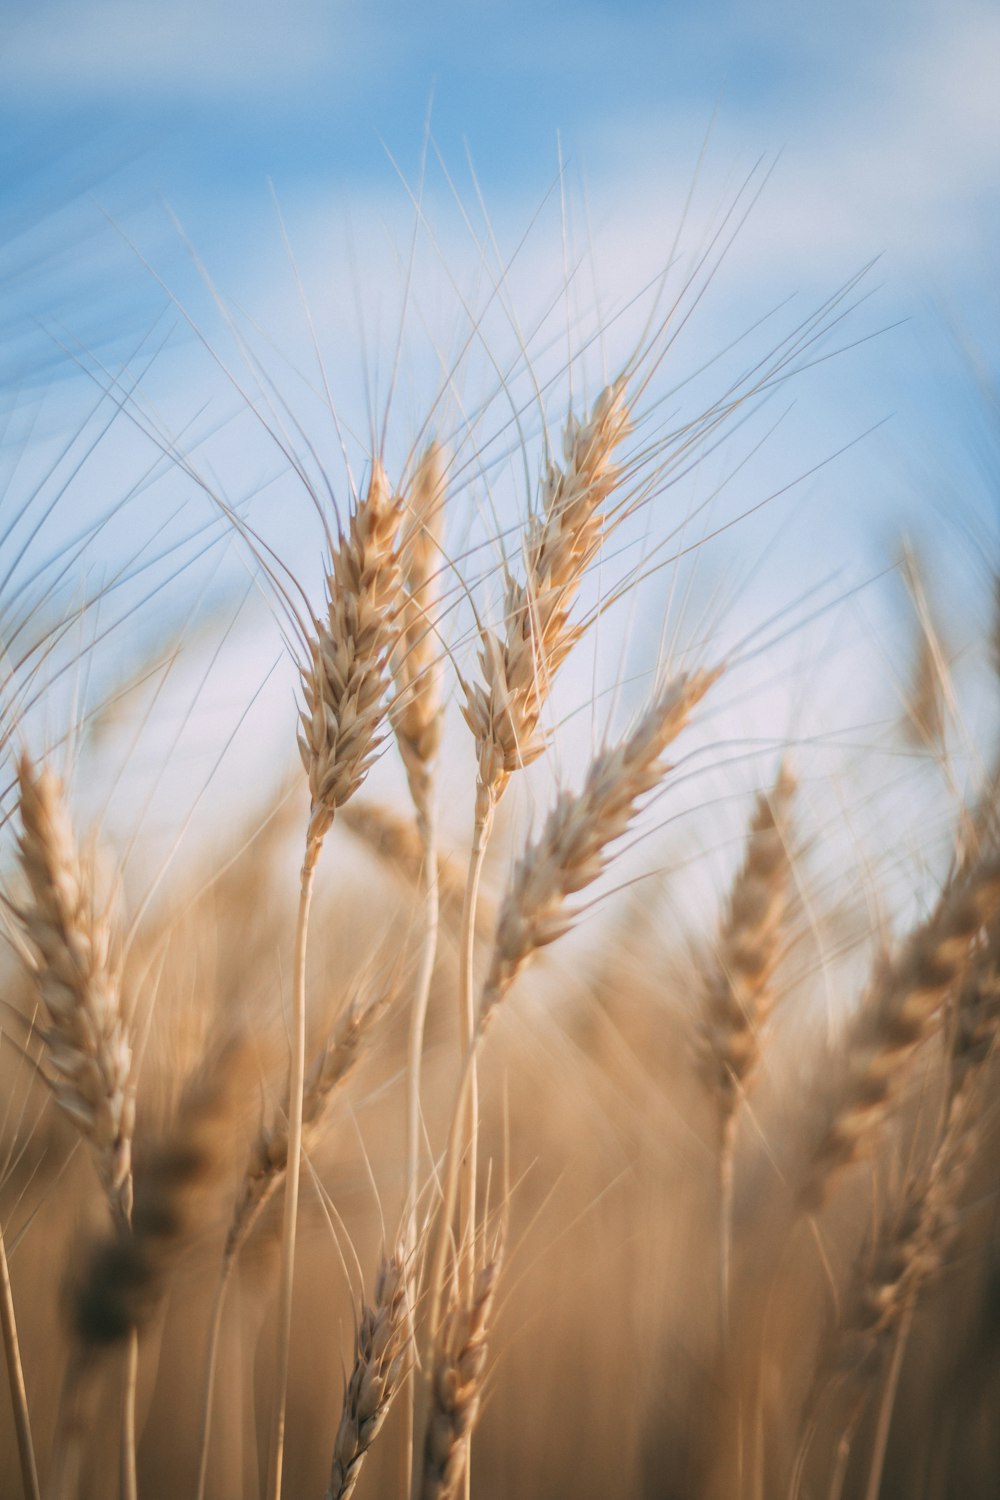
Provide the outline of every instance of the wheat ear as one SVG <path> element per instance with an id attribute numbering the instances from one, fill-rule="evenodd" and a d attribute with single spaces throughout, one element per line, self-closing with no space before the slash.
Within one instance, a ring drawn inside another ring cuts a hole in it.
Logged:
<path id="1" fill-rule="evenodd" d="M 504 635 L 482 629 L 480 659 L 484 684 L 466 684 L 464 714 L 476 741 L 479 766 L 477 812 L 484 817 L 502 794 L 512 773 L 540 755 L 545 743 L 539 732 L 539 718 L 556 672 L 582 633 L 583 627 L 570 624 L 569 616 L 587 568 L 600 550 L 608 522 L 603 506 L 621 478 L 611 456 L 630 431 L 630 406 L 623 377 L 601 392 L 588 419 L 582 422 L 570 415 L 563 433 L 564 468 L 550 462 L 543 481 L 539 513 L 530 519 L 524 541 L 525 583 L 507 575 Z"/>
<path id="2" fill-rule="evenodd" d="M 398 1248 L 395 1253 L 382 1259 L 376 1279 L 373 1306 L 365 1305 L 355 1334 L 354 1361 L 344 1398 L 342 1413 L 335 1438 L 329 1485 L 324 1500 L 348 1500 L 356 1485 L 364 1459 L 385 1420 L 402 1379 L 411 1343 L 407 1314 L 407 1277 L 404 1252 Z"/>
<path id="3" fill-rule="evenodd" d="M 665 751 L 683 729 L 696 706 L 719 677 L 721 668 L 683 674 L 670 681 L 655 698 L 630 735 L 617 745 L 601 750 L 590 766 L 582 793 L 561 793 L 539 837 L 518 863 L 500 910 L 493 952 L 483 990 L 478 1025 L 482 1029 L 522 968 L 538 950 L 560 938 L 573 924 L 575 914 L 566 901 L 598 879 L 609 861 L 608 847 L 623 835 L 636 814 L 640 799 L 663 779 L 669 769 L 664 760 Z"/>
<path id="4" fill-rule="evenodd" d="M 722 667 L 678 675 L 661 689 L 629 735 L 616 745 L 601 750 L 592 762 L 580 794 L 562 793 L 537 838 L 518 863 L 500 910 L 493 952 L 480 1002 L 471 1048 L 459 1084 L 446 1153 L 441 1215 L 430 1282 L 431 1300 L 430 1327 L 435 1334 L 443 1287 L 448 1238 L 455 1206 L 458 1166 L 470 1078 L 476 1051 L 490 1019 L 516 977 L 538 950 L 555 941 L 573 926 L 575 912 L 566 902 L 595 881 L 610 862 L 608 847 L 625 833 L 637 812 L 640 799 L 663 779 L 669 768 L 663 756 L 673 740 L 681 733 L 696 706 L 722 673 Z"/>
<path id="5" fill-rule="evenodd" d="M 123 1225 L 128 1223 L 131 1203 L 131 1158 L 134 1115 L 132 1084 L 132 1049 L 122 1001 L 120 962 L 113 912 L 97 908 L 91 872 L 78 855 L 60 780 L 47 768 L 37 769 L 26 754 L 20 758 L 18 770 L 22 830 L 19 836 L 20 860 L 29 895 L 17 915 L 36 953 L 35 980 L 48 1022 L 43 1034 L 50 1071 L 48 1081 L 58 1104 L 93 1147 L 101 1179 L 112 1213 Z"/>
<path id="6" fill-rule="evenodd" d="M 305 973 L 308 926 L 315 870 L 323 840 L 338 810 L 362 784 L 380 745 L 390 682 L 389 661 L 397 639 L 400 571 L 396 542 L 402 501 L 391 493 L 381 462 L 373 460 L 369 488 L 331 554 L 327 575 L 327 608 L 309 643 L 309 662 L 301 668 L 305 709 L 300 715 L 299 749 L 309 784 L 311 799 L 293 956 L 291 1043 L 288 1092 L 289 1131 L 279 1288 L 276 1374 L 268 1496 L 280 1500 L 290 1347 L 296 1230 L 302 1138 L 306 1034 Z"/>
<path id="7" fill-rule="evenodd" d="M 94 1149 L 103 1189 L 116 1224 L 125 1232 L 131 1223 L 133 1185 L 131 1168 L 134 1107 L 132 1047 L 122 997 L 120 945 L 113 910 L 98 908 L 92 870 L 79 858 L 60 780 L 47 767 L 38 770 L 25 752 L 18 764 L 19 806 L 22 825 L 18 853 L 30 896 L 18 915 L 36 954 L 35 981 L 49 1022 L 43 1034 L 50 1071 L 48 1078 L 57 1102 Z M 134 1331 L 127 1340 L 122 1398 L 121 1471 L 122 1500 L 136 1500 L 135 1395 L 138 1371 L 138 1342 Z"/>
<path id="8" fill-rule="evenodd" d="M 985 924 L 1000 910 L 1000 860 L 991 856 L 952 876 L 931 915 L 913 930 L 896 956 L 884 961 L 849 1026 L 841 1077 L 820 1099 L 818 1142 L 810 1154 L 798 1195 L 799 1208 L 808 1213 L 820 1207 L 836 1174 L 867 1151 L 877 1125 L 887 1116 L 910 1057 L 939 1020 L 946 998 L 957 991 L 974 959 L 976 942 Z"/>
<path id="9" fill-rule="evenodd" d="M 758 797 L 748 833 L 745 856 L 736 875 L 707 970 L 701 1025 L 700 1048 L 704 1076 L 713 1092 L 719 1128 L 720 1238 L 721 1303 L 723 1332 L 728 1324 L 735 1134 L 738 1107 L 760 1055 L 760 1035 L 774 1003 L 772 981 L 779 958 L 791 876 L 787 844 L 788 813 L 795 782 L 784 766 L 769 794 Z"/>
<path id="10" fill-rule="evenodd" d="M 480 1411 L 487 1354 L 487 1335 L 500 1269 L 499 1252 L 477 1274 L 469 1300 L 460 1299 L 456 1290 L 436 1338 L 431 1381 L 431 1405 L 426 1430 L 420 1500 L 455 1500 L 465 1484 L 473 1432 Z"/>

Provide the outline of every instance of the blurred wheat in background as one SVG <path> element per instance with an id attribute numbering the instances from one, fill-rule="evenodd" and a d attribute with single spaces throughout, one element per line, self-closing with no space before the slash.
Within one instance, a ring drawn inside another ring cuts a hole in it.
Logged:
<path id="1" fill-rule="evenodd" d="M 723 330 L 705 322 L 767 176 L 756 168 L 699 224 L 682 212 L 655 269 L 606 306 L 560 173 L 549 287 L 524 286 L 480 199 L 445 182 L 473 253 L 458 265 L 436 239 L 424 155 L 385 323 L 357 351 L 331 347 L 278 215 L 299 334 L 285 347 L 225 298 L 192 250 L 197 293 L 178 294 L 117 225 L 109 230 L 166 310 L 121 356 L 66 337 L 61 353 L 91 381 L 92 403 L 25 423 L 13 381 L 3 395 L 12 440 L 0 528 L 0 973 L 0 1306 L 10 1399 L 0 1404 L 0 1485 L 5 1496 L 219 1500 L 633 1495 L 698 1500 L 989 1496 L 1000 1488 L 1000 1243 L 997 1226 L 1000 844 L 995 538 L 968 515 L 934 565 L 905 537 L 878 568 L 825 566 L 830 517 L 810 520 L 809 485 L 838 459 L 828 448 L 800 462 L 792 401 L 881 329 L 864 267 L 811 304 L 783 301 Z M 964 600 L 953 608 L 949 565 L 961 554 Z M 359 288 L 334 287 L 329 301 L 362 310 Z M 977 400 L 997 401 L 983 367 Z"/>

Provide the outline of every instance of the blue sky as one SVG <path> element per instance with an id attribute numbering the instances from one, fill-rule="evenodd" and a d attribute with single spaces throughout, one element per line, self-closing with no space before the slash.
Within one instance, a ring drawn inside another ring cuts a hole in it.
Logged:
<path id="1" fill-rule="evenodd" d="M 613 316 L 663 266 L 695 177 L 687 254 L 762 155 L 771 171 L 760 200 L 699 307 L 677 356 L 682 374 L 790 294 L 807 310 L 876 256 L 868 300 L 839 341 L 862 344 L 797 384 L 795 410 L 746 482 L 749 506 L 885 421 L 875 434 L 799 486 L 803 505 L 735 543 L 736 568 L 763 548 L 776 549 L 797 584 L 824 568 L 857 567 L 844 589 L 881 566 L 901 525 L 920 531 L 953 504 L 988 529 L 993 501 L 973 439 L 983 426 L 968 370 L 954 347 L 968 338 L 994 379 L 1000 352 L 996 246 L 1000 199 L 1000 10 L 980 0 L 880 0 L 810 5 L 761 0 L 727 3 L 336 3 L 332 0 L 64 0 L 6 0 L 0 22 L 0 378 L 28 470 L 87 405 L 99 380 L 140 346 L 165 349 L 139 387 L 171 434 L 220 427 L 211 462 L 230 494 L 243 495 L 273 477 L 274 460 L 231 421 L 238 401 L 143 261 L 147 261 L 217 349 L 231 346 L 173 219 L 290 388 L 310 357 L 300 304 L 271 196 L 278 200 L 319 334 L 351 421 L 364 425 L 362 385 L 385 390 L 413 219 L 406 183 L 417 184 L 428 116 L 433 137 L 424 199 L 427 221 L 415 284 L 414 346 L 455 347 L 455 287 L 479 287 L 489 230 L 476 201 L 480 188 L 503 260 L 518 246 L 509 292 L 525 322 L 558 299 L 566 262 L 587 261 L 574 296 Z M 88 485 L 59 510 L 68 529 L 145 463 L 137 433 L 116 429 L 88 462 Z M 187 504 L 180 475 L 142 521 Z M 287 512 L 274 506 L 276 535 L 288 538 Z M 609 335 L 609 360 L 625 346 Z"/>

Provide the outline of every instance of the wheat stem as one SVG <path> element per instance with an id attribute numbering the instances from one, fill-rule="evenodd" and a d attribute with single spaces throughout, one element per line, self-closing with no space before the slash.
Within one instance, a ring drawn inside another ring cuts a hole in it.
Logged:
<path id="1" fill-rule="evenodd" d="M 284 1187 L 284 1205 L 279 1292 L 276 1370 L 271 1450 L 272 1454 L 268 1493 L 272 1500 L 280 1500 L 289 1366 L 296 1231 L 302 1138 L 302 1121 L 305 1075 L 305 971 L 308 922 L 320 841 L 309 841 L 300 877 L 300 897 L 294 947 L 291 1031 L 291 1055 L 288 1091 L 288 1153 Z"/>
<path id="2" fill-rule="evenodd" d="M 120 1486 L 121 1500 L 137 1500 L 137 1467 L 135 1410 L 138 1376 L 138 1330 L 132 1327 L 126 1340 L 121 1411 L 121 1443 Z"/>
<path id="3" fill-rule="evenodd" d="M 865 1493 L 866 1500 L 878 1500 L 881 1485 L 894 1405 L 916 1306 L 916 1293 L 911 1293 L 896 1330 L 891 1363 L 884 1382 L 880 1399 L 867 1486 Z"/>
<path id="4" fill-rule="evenodd" d="M 3 1229 L 0 1224 L 0 1317 L 22 1481 L 24 1500 L 40 1500 L 39 1482 L 31 1434 L 30 1422 Z"/>
<path id="5" fill-rule="evenodd" d="M 479 888 L 492 820 L 492 813 L 477 818 L 470 858 L 462 923 L 459 968 L 459 1030 L 462 1065 L 468 1067 L 468 1082 L 465 1094 L 461 1126 L 462 1162 L 459 1243 L 462 1265 L 460 1283 L 470 1291 L 473 1273 L 474 1235 L 476 1211 L 479 1116 L 478 1073 L 475 1047 L 476 1015 L 475 979 L 475 935 Z"/>
<path id="6" fill-rule="evenodd" d="M 235 1261 L 235 1254 L 225 1255 L 215 1291 L 207 1341 L 198 1451 L 198 1470 L 195 1489 L 195 1500 L 204 1500 L 205 1487 L 207 1478 L 209 1445 L 216 1373 L 222 1321 L 229 1281 Z"/>
<path id="7" fill-rule="evenodd" d="M 415 1268 L 418 1233 L 418 1193 L 421 1125 L 421 1070 L 426 1019 L 436 958 L 440 910 L 435 817 L 431 809 L 422 821 L 424 851 L 424 929 L 420 963 L 412 1005 L 407 1054 L 406 1206 L 405 1261 L 407 1269 L 406 1328 L 411 1348 L 416 1348 L 415 1307 L 416 1294 Z M 404 1396 L 403 1478 L 404 1500 L 412 1493 L 414 1460 L 416 1381 L 412 1362 L 406 1374 Z"/>

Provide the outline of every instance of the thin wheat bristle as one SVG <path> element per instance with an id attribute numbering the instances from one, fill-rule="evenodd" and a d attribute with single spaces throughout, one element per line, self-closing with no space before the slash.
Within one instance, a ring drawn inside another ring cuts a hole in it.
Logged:
<path id="1" fill-rule="evenodd" d="M 601 875 L 608 861 L 607 847 L 623 835 L 636 813 L 638 800 L 666 775 L 663 753 L 684 728 L 689 716 L 720 675 L 721 669 L 699 671 L 673 679 L 658 695 L 629 736 L 618 745 L 602 750 L 592 762 L 581 794 L 561 793 L 540 834 L 519 862 L 499 914 L 494 949 L 483 992 L 481 1016 L 483 1023 L 526 963 L 541 948 L 559 939 L 573 924 L 575 913 L 565 905 L 569 896 L 584 889 Z"/>
<path id="2" fill-rule="evenodd" d="M 760 1054 L 760 1031 L 767 1022 L 774 1000 L 772 981 L 780 954 L 791 874 L 787 822 L 795 781 L 784 767 L 770 793 L 758 797 L 748 833 L 745 856 L 735 878 L 707 971 L 700 1037 L 702 1068 L 716 1101 L 723 1136 Z"/>
<path id="3" fill-rule="evenodd" d="M 512 773 L 536 759 L 545 746 L 538 723 L 555 674 L 583 630 L 568 621 L 585 572 L 600 549 L 608 519 L 602 507 L 620 479 L 620 469 L 610 457 L 630 431 L 630 408 L 624 379 L 620 378 L 600 394 L 587 421 L 569 418 L 563 436 L 564 468 L 550 462 L 542 487 L 540 514 L 531 517 L 524 541 L 525 583 L 507 573 L 503 637 L 488 628 L 481 631 L 480 663 L 484 684 L 465 684 L 464 716 L 477 742 L 480 802 L 492 804 L 500 797 Z"/>
<path id="4" fill-rule="evenodd" d="M 892 1097 L 899 1087 L 904 1065 L 940 1018 L 945 999 L 957 990 L 974 959 L 974 945 L 986 922 L 994 918 L 1000 905 L 1000 860 L 991 856 L 951 880 L 931 916 L 913 931 L 896 958 L 884 961 L 847 1032 L 843 1078 L 828 1091 L 821 1109 L 822 1130 L 798 1196 L 802 1209 L 818 1209 L 834 1176 L 870 1148 L 875 1127 L 886 1117 Z"/>
<path id="5" fill-rule="evenodd" d="M 403 502 L 391 492 L 382 465 L 375 460 L 366 497 L 357 505 L 328 565 L 326 616 L 315 620 L 309 663 L 300 667 L 305 708 L 300 714 L 299 750 L 309 781 L 312 805 L 306 844 L 315 850 L 331 826 L 336 811 L 363 782 L 378 749 L 390 680 L 389 659 L 397 637 L 401 574 L 396 542 Z"/>
<path id="6" fill-rule="evenodd" d="M 431 1385 L 431 1406 L 426 1430 L 420 1500 L 452 1500 L 462 1489 L 474 1429 L 481 1407 L 483 1380 L 487 1357 L 487 1336 L 500 1269 L 499 1254 L 485 1264 L 476 1276 L 469 1303 L 453 1300 L 444 1317 L 435 1349 Z"/>
<path id="7" fill-rule="evenodd" d="M 128 1219 L 134 1112 L 131 1041 L 123 1010 L 120 954 L 112 910 L 98 908 L 92 870 L 79 858 L 59 778 L 47 766 L 38 771 L 25 753 L 18 764 L 18 779 L 22 828 L 19 838 L 20 861 L 30 896 L 17 915 L 36 953 L 35 981 L 49 1022 L 43 1034 L 50 1071 L 48 1082 L 59 1105 L 94 1147 L 103 1184 L 114 1212 Z"/>
<path id="8" fill-rule="evenodd" d="M 329 1484 L 324 1500 L 348 1500 L 359 1478 L 363 1461 L 383 1424 L 402 1381 L 407 1359 L 407 1284 L 403 1252 L 399 1249 L 382 1259 L 377 1276 L 372 1305 L 365 1305 L 355 1334 L 354 1361 L 344 1398 L 342 1413 L 335 1438 Z"/>
<path id="9" fill-rule="evenodd" d="M 433 614 L 437 598 L 442 556 L 441 544 L 445 491 L 442 455 L 439 445 L 432 442 L 422 455 L 405 498 L 406 514 L 400 538 L 400 560 L 404 591 L 400 614 L 400 633 L 391 661 L 396 690 L 390 708 L 390 717 L 418 817 L 427 816 L 431 784 L 431 767 L 439 747 L 443 728 L 441 655 L 434 629 Z"/>

